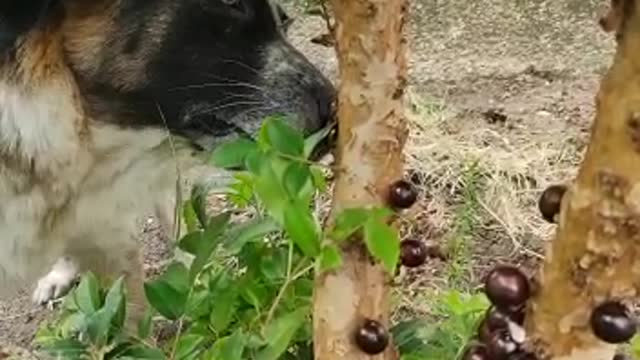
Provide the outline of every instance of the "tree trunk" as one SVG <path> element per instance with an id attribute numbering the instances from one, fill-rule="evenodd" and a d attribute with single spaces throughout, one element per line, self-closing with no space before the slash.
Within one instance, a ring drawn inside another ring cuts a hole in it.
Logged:
<path id="1" fill-rule="evenodd" d="M 385 205 L 386 194 L 390 184 L 403 176 L 403 150 L 407 136 L 403 97 L 406 80 L 406 52 L 403 34 L 407 0 L 332 0 L 336 20 L 335 32 L 340 69 L 339 103 L 338 107 L 339 129 L 336 181 L 333 209 L 334 216 L 342 209 Z M 391 343 L 384 353 L 373 357 L 365 354 L 354 345 L 353 335 L 365 317 L 376 320 L 389 328 L 389 279 L 382 266 L 373 262 L 361 241 L 353 241 L 343 248 L 343 265 L 341 269 L 317 275 L 314 302 L 314 346 L 315 358 L 321 360 L 398 359 L 397 355 Z"/>
<path id="2" fill-rule="evenodd" d="M 635 0 L 615 2 L 620 7 L 609 13 L 621 17 L 614 19 L 619 34 L 617 51 L 613 64 L 602 81 L 596 100 L 596 118 L 592 128 L 590 143 L 576 180 L 570 187 L 563 199 L 556 239 L 549 248 L 540 277 L 540 288 L 529 306 L 526 327 L 537 349 L 549 359 L 560 360 L 611 360 L 615 352 L 615 347 L 600 341 L 592 334 L 589 318 L 594 307 L 606 300 L 627 300 L 638 296 L 640 285 L 640 7 Z"/>

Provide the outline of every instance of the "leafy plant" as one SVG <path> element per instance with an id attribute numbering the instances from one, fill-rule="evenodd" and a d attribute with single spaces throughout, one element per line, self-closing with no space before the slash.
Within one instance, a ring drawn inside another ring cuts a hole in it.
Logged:
<path id="1" fill-rule="evenodd" d="M 58 319 L 40 329 L 36 340 L 48 354 L 67 359 L 254 359 L 258 360 L 295 359 L 312 359 L 311 328 L 311 308 L 314 271 L 330 271 L 342 265 L 340 244 L 361 233 L 373 257 L 382 262 L 390 273 L 394 273 L 399 254 L 398 233 L 387 223 L 392 211 L 385 209 L 348 209 L 337 216 L 332 227 L 323 230 L 313 206 L 315 196 L 326 189 L 323 168 L 309 160 L 314 149 L 328 133 L 326 129 L 306 139 L 287 124 L 284 118 L 272 117 L 265 120 L 256 140 L 244 138 L 220 146 L 210 156 L 211 165 L 235 170 L 235 181 L 227 190 L 227 199 L 236 207 L 245 211 L 249 219 L 232 221 L 231 211 L 213 215 L 206 210 L 206 185 L 194 188 L 191 198 L 184 203 L 181 213 L 189 231 L 176 243 L 180 249 L 192 257 L 188 265 L 174 260 L 158 278 L 146 282 L 144 289 L 150 309 L 133 335 L 126 326 L 126 296 L 121 278 L 107 291 L 102 291 L 94 274 L 85 274 L 80 284 L 66 297 Z M 172 325 L 177 332 L 168 340 L 156 345 L 153 335 L 154 318 Z"/>
<path id="2" fill-rule="evenodd" d="M 396 324 L 392 330 L 396 344 L 402 355 L 401 360 L 432 360 L 449 359 L 456 360 L 460 358 L 469 339 L 473 337 L 485 311 L 489 307 L 489 302 L 483 294 L 472 294 L 455 291 L 449 291 L 439 296 L 433 304 L 434 321 L 418 320 L 410 320 Z"/>

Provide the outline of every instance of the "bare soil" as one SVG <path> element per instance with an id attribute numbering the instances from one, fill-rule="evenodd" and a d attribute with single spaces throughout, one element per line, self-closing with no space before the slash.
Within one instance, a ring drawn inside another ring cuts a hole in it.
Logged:
<path id="1" fill-rule="evenodd" d="M 417 0 L 413 2 L 411 25 L 411 102 L 413 130 L 408 156 L 408 163 L 424 193 L 420 203 L 407 217 L 404 235 L 422 238 L 442 248 L 450 260 L 433 259 L 426 268 L 403 275 L 398 292 L 401 308 L 412 313 L 429 313 L 428 302 L 421 295 L 452 283 L 451 256 L 464 264 L 460 280 L 471 289 L 490 265 L 503 261 L 522 264 L 527 269 L 534 268 L 554 227 L 541 220 L 536 207 L 537 196 L 549 184 L 568 180 L 575 172 L 585 146 L 594 111 L 594 99 L 600 78 L 610 62 L 614 44 L 613 38 L 599 29 L 596 21 L 608 2 L 604 0 L 570 0 L 548 1 L 498 0 L 473 1 L 461 0 Z M 36 326 L 50 312 L 31 306 L 27 294 L 10 302 L 0 304 L 0 359 L 14 347 L 29 348 Z M 309 43 L 309 39 L 325 31 L 322 19 L 302 15 L 298 9 L 291 34 L 294 43 L 331 77 L 336 79 L 336 63 L 333 50 Z M 141 241 L 144 245 L 150 275 L 170 254 L 170 250 L 162 239 L 152 218 L 144 221 Z M 452 251 L 453 240 L 460 240 L 461 251 Z"/>

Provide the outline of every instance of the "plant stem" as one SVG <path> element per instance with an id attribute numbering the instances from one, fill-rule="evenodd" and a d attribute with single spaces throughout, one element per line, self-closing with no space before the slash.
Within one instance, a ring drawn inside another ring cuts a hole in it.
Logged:
<path id="1" fill-rule="evenodd" d="M 314 264 L 306 266 L 300 270 L 297 268 L 301 268 L 306 261 L 302 261 L 296 268 L 293 276 L 290 276 L 291 272 L 288 272 L 287 278 L 281 287 L 269 310 L 265 323 L 266 324 L 270 323 L 280 302 L 281 302 L 285 292 L 290 284 L 306 274 L 307 273 L 314 268 Z"/>

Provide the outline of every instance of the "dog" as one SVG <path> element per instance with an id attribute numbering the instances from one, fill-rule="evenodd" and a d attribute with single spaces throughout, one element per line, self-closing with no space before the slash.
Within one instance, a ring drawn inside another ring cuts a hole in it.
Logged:
<path id="1" fill-rule="evenodd" d="M 238 136 L 256 136 L 263 119 L 270 114 L 286 114 L 290 125 L 309 135 L 329 123 L 336 92 L 330 81 L 286 40 L 285 29 L 290 20 L 281 7 L 269 0 L 4 0 L 0 6 L 0 294 L 9 297 L 23 286 L 36 284 L 32 299 L 41 304 L 65 294 L 80 273 L 88 270 L 111 278 L 125 276 L 129 302 L 135 307 L 144 307 L 143 274 L 138 246 L 136 217 L 156 211 L 170 213 L 178 175 L 203 167 L 209 150 L 222 142 Z"/>

